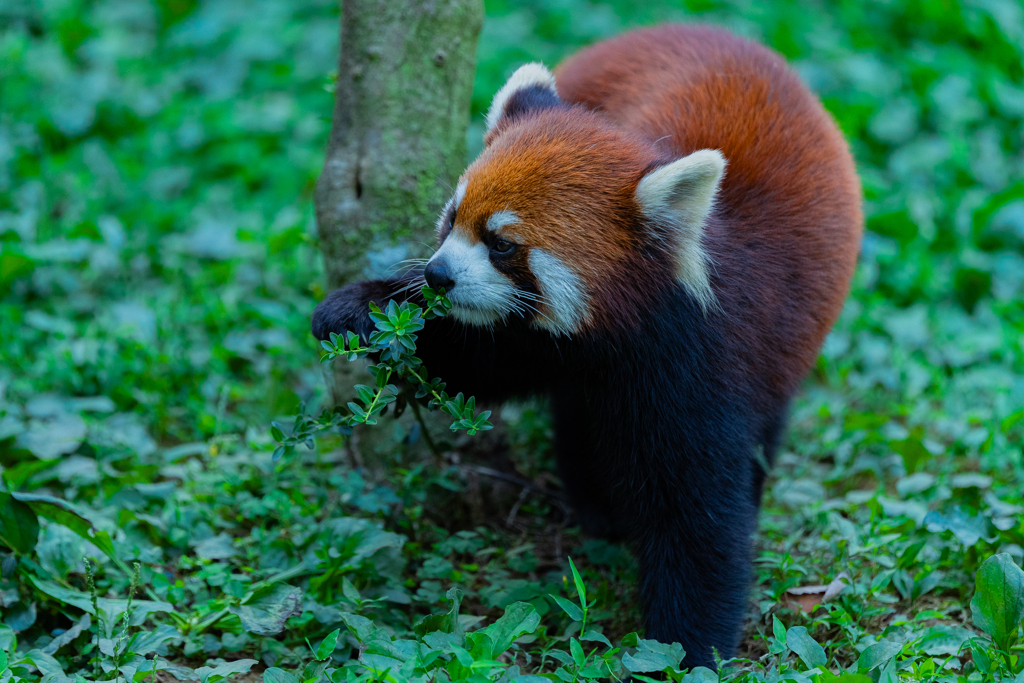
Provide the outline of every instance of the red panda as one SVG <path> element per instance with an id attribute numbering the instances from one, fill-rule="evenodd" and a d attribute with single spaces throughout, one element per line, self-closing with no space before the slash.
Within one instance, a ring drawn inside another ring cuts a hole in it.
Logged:
<path id="1" fill-rule="evenodd" d="M 522 66 L 496 95 L 486 119 L 485 149 L 464 173 L 437 226 L 439 248 L 418 276 L 448 292 L 454 315 L 427 323 L 417 343 L 426 367 L 456 390 L 490 401 L 535 394 L 551 397 L 559 471 L 585 532 L 630 541 L 638 561 L 646 637 L 683 644 L 686 665 L 715 667 L 714 652 L 728 658 L 738 641 L 751 579 L 751 543 L 765 475 L 761 463 L 773 460 L 790 399 L 811 366 L 845 299 L 857 257 L 863 223 L 859 182 L 847 144 L 829 115 L 778 55 L 761 46 L 711 27 L 669 25 L 632 32 L 585 49 L 551 73 L 539 63 Z M 383 302 L 404 284 L 397 280 L 356 283 L 334 292 L 314 311 L 313 332 L 319 338 L 347 330 L 369 335 L 368 301 Z"/>

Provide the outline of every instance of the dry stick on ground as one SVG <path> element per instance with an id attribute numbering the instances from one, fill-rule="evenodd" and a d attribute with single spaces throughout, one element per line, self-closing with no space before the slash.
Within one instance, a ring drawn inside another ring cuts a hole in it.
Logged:
<path id="1" fill-rule="evenodd" d="M 544 488 L 520 477 L 486 467 L 467 464 L 460 466 L 462 470 L 504 481 L 522 487 L 522 491 L 506 519 L 506 526 L 511 527 L 514 522 L 519 509 L 529 493 L 537 493 L 547 497 L 556 504 L 563 515 L 563 521 L 571 516 L 571 509 L 564 494 L 560 492 Z"/>

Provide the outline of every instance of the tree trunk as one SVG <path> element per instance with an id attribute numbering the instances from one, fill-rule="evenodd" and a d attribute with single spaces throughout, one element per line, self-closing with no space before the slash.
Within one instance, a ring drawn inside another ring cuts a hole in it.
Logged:
<path id="1" fill-rule="evenodd" d="M 331 289 L 358 278 L 380 277 L 405 257 L 425 255 L 433 241 L 432 228 L 465 163 L 465 142 L 474 74 L 475 51 L 483 16 L 482 0 L 342 0 L 340 54 L 333 120 L 324 167 L 317 183 L 315 201 L 320 240 L 326 266 L 328 284 Z"/>

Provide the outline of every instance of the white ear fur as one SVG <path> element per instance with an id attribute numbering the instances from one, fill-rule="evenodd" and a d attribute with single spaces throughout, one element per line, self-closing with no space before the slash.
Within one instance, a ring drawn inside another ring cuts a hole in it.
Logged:
<path id="1" fill-rule="evenodd" d="M 501 116 L 507 100 L 517 91 L 524 88 L 535 86 L 542 86 L 557 94 L 554 74 L 539 62 L 532 62 L 519 67 L 495 96 L 486 117 L 487 132 L 493 130 Z"/>
<path id="2" fill-rule="evenodd" d="M 689 289 L 705 310 L 714 305 L 714 296 L 710 284 L 708 259 L 702 244 L 705 223 L 711 211 L 726 165 L 724 157 L 716 150 L 704 149 L 648 173 L 638 184 L 635 196 L 644 213 L 675 233 L 676 278 Z"/>

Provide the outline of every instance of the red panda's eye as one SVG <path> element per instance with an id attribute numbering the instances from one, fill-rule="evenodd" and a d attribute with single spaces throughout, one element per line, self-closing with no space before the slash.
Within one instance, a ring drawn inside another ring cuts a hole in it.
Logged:
<path id="1" fill-rule="evenodd" d="M 498 238 L 492 245 L 492 250 L 497 253 L 502 254 L 507 254 L 514 248 L 514 244 L 502 238 Z"/>

